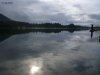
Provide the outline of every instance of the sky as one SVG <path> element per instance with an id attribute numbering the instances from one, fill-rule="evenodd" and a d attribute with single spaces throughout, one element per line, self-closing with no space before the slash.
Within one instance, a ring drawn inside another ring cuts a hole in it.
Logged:
<path id="1" fill-rule="evenodd" d="M 72 23 L 84 25 L 88 25 L 92 24 L 99 25 L 100 17 L 100 9 L 99 11 L 100 5 L 100 0 L 0 0 L 0 13 L 1 13 L 14 20 L 27 22 L 32 23 L 43 23 L 48 22 L 66 24 Z M 10 4 L 9 2 L 13 2 L 11 3 Z M 6 2 L 7 2 L 9 3 L 5 3 Z"/>

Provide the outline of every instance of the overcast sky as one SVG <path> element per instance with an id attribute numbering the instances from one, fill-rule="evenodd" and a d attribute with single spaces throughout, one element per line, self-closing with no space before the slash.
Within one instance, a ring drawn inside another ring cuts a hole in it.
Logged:
<path id="1" fill-rule="evenodd" d="M 100 0 L 0 0 L 0 13 L 1 13 L 12 19 L 20 21 L 31 22 L 29 23 L 38 22 L 38 23 L 45 22 L 53 22 L 53 23 L 55 22 L 63 24 L 76 23 L 84 25 L 84 24 L 89 25 L 93 23 L 94 24 L 98 25 L 100 21 Z M 7 2 L 5 1 L 10 2 L 14 2 L 11 4 L 6 4 L 2 2 Z"/>

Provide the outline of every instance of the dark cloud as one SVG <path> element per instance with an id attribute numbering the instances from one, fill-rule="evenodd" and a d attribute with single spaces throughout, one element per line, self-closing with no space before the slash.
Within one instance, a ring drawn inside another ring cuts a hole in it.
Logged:
<path id="1" fill-rule="evenodd" d="M 100 14 L 93 14 L 89 15 L 90 18 L 96 20 L 100 20 Z"/>

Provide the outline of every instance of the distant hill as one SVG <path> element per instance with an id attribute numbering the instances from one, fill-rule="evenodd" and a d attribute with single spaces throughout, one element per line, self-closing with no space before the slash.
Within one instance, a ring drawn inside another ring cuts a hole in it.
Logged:
<path id="1" fill-rule="evenodd" d="M 7 17 L 1 14 L 0 15 L 0 21 L 9 21 L 11 20 Z"/>

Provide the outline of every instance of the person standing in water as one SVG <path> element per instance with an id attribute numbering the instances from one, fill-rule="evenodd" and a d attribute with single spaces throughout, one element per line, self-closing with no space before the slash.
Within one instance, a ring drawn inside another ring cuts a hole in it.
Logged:
<path id="1" fill-rule="evenodd" d="M 93 37 L 94 27 L 93 29 L 93 25 L 92 23 L 90 31 L 91 33 L 91 39 Z"/>

